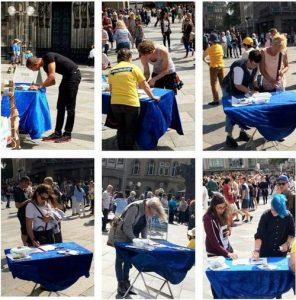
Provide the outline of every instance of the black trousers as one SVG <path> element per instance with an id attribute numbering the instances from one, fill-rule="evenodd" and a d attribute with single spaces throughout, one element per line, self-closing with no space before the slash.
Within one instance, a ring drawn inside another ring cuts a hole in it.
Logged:
<path id="1" fill-rule="evenodd" d="M 140 107 L 135 107 L 124 105 L 118 105 L 114 104 L 116 105 L 111 105 L 112 112 L 117 123 L 118 127 L 117 134 L 117 138 L 118 146 L 119 150 L 133 150 L 137 135 L 138 131 L 138 123 L 140 111 Z"/>
<path id="2" fill-rule="evenodd" d="M 65 135 L 71 135 L 73 128 L 75 119 L 76 97 L 78 92 L 78 88 L 81 80 L 81 75 L 79 70 L 77 70 L 69 76 L 63 78 L 61 83 L 59 87 L 59 92 L 57 104 L 57 114 L 56 125 L 55 129 L 56 133 L 61 134 L 64 123 L 65 115 L 67 109 L 67 118 L 65 127 L 64 132 Z"/>
<path id="3" fill-rule="evenodd" d="M 168 46 L 170 49 L 170 33 L 169 32 L 165 32 L 164 34 L 163 32 L 163 43 L 166 48 L 166 40 L 168 42 Z"/>
<path id="4" fill-rule="evenodd" d="M 102 224 L 102 230 L 106 230 L 106 226 L 108 222 L 108 218 L 109 210 L 107 209 L 103 209 L 103 213 Z"/>
<path id="5" fill-rule="evenodd" d="M 172 73 L 166 75 L 155 82 L 155 86 L 156 88 L 169 89 L 174 91 L 175 95 L 177 94 L 177 85 L 176 81 L 177 81 L 176 77 L 176 73 Z M 152 78 L 156 76 L 158 75 L 156 73 L 152 73 Z"/>

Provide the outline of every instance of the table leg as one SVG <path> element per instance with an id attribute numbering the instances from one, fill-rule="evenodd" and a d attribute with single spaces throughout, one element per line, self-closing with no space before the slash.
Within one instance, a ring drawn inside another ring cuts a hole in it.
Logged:
<path id="1" fill-rule="evenodd" d="M 150 292 L 145 280 L 145 279 L 142 273 L 141 272 L 141 276 L 144 283 L 146 289 L 148 293 L 149 295 L 150 293 Z"/>
<path id="2" fill-rule="evenodd" d="M 164 281 L 156 295 L 155 298 L 156 299 L 161 292 L 163 288 L 166 283 L 166 281 Z"/>
<path id="3" fill-rule="evenodd" d="M 128 294 L 131 289 L 141 273 L 142 272 L 139 272 L 133 281 L 128 289 L 125 293 L 122 298 L 125 299 L 125 298 Z"/>
<path id="4" fill-rule="evenodd" d="M 34 293 L 36 288 L 38 284 L 36 283 L 33 288 L 29 296 L 33 296 L 33 292 Z"/>
<path id="5" fill-rule="evenodd" d="M 167 282 L 168 287 L 171 297 L 171 299 L 175 299 L 174 298 L 170 285 L 168 281 Z"/>
<path id="6" fill-rule="evenodd" d="M 246 151 L 248 147 L 249 149 L 253 144 L 255 147 L 256 149 L 256 147 L 254 143 L 254 137 L 257 131 L 257 129 L 255 129 L 248 142 L 246 143 L 245 147 Z"/>

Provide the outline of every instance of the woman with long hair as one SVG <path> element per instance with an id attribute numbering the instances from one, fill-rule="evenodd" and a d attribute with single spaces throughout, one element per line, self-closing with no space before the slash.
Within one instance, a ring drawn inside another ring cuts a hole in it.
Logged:
<path id="1" fill-rule="evenodd" d="M 166 13 L 162 16 L 161 17 L 160 24 L 161 28 L 161 32 L 163 37 L 163 44 L 166 48 L 166 44 L 168 44 L 168 48 L 170 52 L 171 49 L 170 44 L 171 46 L 170 40 L 170 36 L 172 32 L 170 26 L 170 22 L 169 18 L 168 13 Z"/>
<path id="2" fill-rule="evenodd" d="M 120 20 L 118 20 L 115 32 L 113 36 L 113 37 L 116 42 L 117 48 L 116 47 L 117 52 L 121 49 L 130 49 L 131 47 L 131 43 L 133 40 L 133 38 L 128 29 L 127 29 L 125 24 L 124 21 Z"/>

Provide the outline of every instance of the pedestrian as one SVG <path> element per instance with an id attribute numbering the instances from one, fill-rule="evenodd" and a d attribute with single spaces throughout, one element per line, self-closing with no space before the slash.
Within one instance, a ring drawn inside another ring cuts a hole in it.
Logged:
<path id="1" fill-rule="evenodd" d="M 223 59 L 227 58 L 227 41 L 226 37 L 225 32 L 221 32 L 221 45 L 223 49 Z"/>
<path id="2" fill-rule="evenodd" d="M 109 45 L 109 39 L 107 31 L 104 29 L 102 29 L 102 49 L 104 54 L 107 55 L 108 55 Z"/>
<path id="3" fill-rule="evenodd" d="M 233 54 L 234 58 L 239 58 L 238 45 L 238 41 L 235 33 L 234 32 L 231 34 L 232 44 Z"/>
<path id="4" fill-rule="evenodd" d="M 119 20 L 117 23 L 116 31 L 115 32 L 113 36 L 113 37 L 116 42 L 116 46 L 117 45 L 116 49 L 117 53 L 120 49 L 131 49 L 131 43 L 133 42 L 133 38 L 129 31 L 126 27 L 125 23 L 123 21 Z"/>
<path id="5" fill-rule="evenodd" d="M 76 99 L 81 79 L 81 73 L 77 66 L 73 61 L 66 57 L 57 53 L 49 52 L 40 58 L 34 57 L 29 58 L 26 64 L 28 69 L 35 71 L 39 71 L 42 66 L 47 75 L 47 77 L 44 82 L 39 85 L 34 84 L 31 88 L 38 89 L 55 85 L 56 81 L 56 73 L 61 74 L 63 77 L 59 87 L 59 91 L 57 105 L 57 114 L 55 131 L 47 137 L 43 137 L 43 141 L 53 141 L 56 143 L 62 143 L 71 141 L 71 136 L 75 120 L 75 115 Z M 67 111 L 67 118 L 64 133 L 62 133 L 66 109 Z"/>
<path id="6" fill-rule="evenodd" d="M 227 58 L 230 58 L 228 57 L 232 58 L 232 37 L 230 33 L 230 31 L 226 31 L 226 36 L 227 52 Z"/>
<path id="7" fill-rule="evenodd" d="M 248 37 L 246 37 L 246 39 L 245 37 L 243 41 L 244 53 L 243 51 L 241 59 L 242 58 L 244 60 L 248 60 L 249 54 L 253 49 L 253 42 L 252 38 Z"/>
<path id="8" fill-rule="evenodd" d="M 25 176 L 20 179 L 18 184 L 15 188 L 13 194 L 14 199 L 15 203 L 15 207 L 18 209 L 17 216 L 19 220 L 21 227 L 20 226 L 21 232 L 21 238 L 24 246 L 28 245 L 27 244 L 28 235 L 26 227 L 26 208 L 27 204 L 31 201 L 27 197 L 25 193 L 25 191 L 29 185 L 30 181 L 30 177 Z"/>
<path id="9" fill-rule="evenodd" d="M 136 65 L 132 63 L 132 52 L 128 49 L 122 49 L 118 51 L 117 60 L 118 64 L 111 68 L 108 78 L 111 95 L 111 108 L 114 118 L 117 123 L 117 141 L 119 150 L 133 150 L 135 145 L 136 139 L 138 132 L 138 124 L 140 112 L 140 103 L 137 89 L 139 87 L 144 90 L 148 97 L 158 102 L 161 99 L 153 94 L 141 70 Z"/>
<path id="10" fill-rule="evenodd" d="M 116 207 L 115 213 L 115 217 L 120 217 L 126 207 L 129 203 L 128 203 L 127 199 L 125 199 L 123 194 L 122 192 L 118 192 L 115 197 L 113 201 L 113 203 Z"/>
<path id="11" fill-rule="evenodd" d="M 92 181 L 90 181 L 89 188 L 89 195 L 91 210 L 90 208 L 91 213 L 89 214 L 94 215 L 95 203 L 94 205 L 95 195 L 95 191 L 94 182 Z"/>
<path id="12" fill-rule="evenodd" d="M 135 22 L 136 17 L 134 12 L 130 12 L 127 24 L 127 28 L 132 37 L 131 41 L 132 47 L 133 49 L 134 47 L 135 40 L 135 36 L 136 20 Z"/>
<path id="13" fill-rule="evenodd" d="M 193 57 L 194 53 L 194 50 L 192 46 L 192 36 L 194 28 L 193 24 L 190 18 L 186 16 L 185 20 L 184 27 L 182 31 L 183 33 L 182 39 L 184 47 L 186 51 L 185 57 L 183 58 L 187 58 L 190 51 L 191 51 Z"/>
<path id="14" fill-rule="evenodd" d="M 181 197 L 181 200 L 178 208 L 179 214 L 179 222 L 181 225 L 185 223 L 186 223 L 186 211 L 188 207 L 188 205 L 185 199 L 185 197 Z"/>
<path id="15" fill-rule="evenodd" d="M 249 186 L 247 182 L 247 180 L 245 176 L 243 176 L 241 180 L 242 182 L 241 186 L 242 192 L 241 196 L 242 202 L 242 207 L 241 209 L 244 214 L 243 218 L 243 222 L 248 223 L 246 222 L 251 222 L 253 218 L 249 212 L 250 195 L 250 191 Z"/>
<path id="16" fill-rule="evenodd" d="M 141 23 L 141 20 L 138 18 L 136 18 L 136 24 L 134 37 L 135 39 L 135 45 L 137 49 L 138 47 L 138 45 L 143 41 L 144 37 L 144 32 L 143 27 Z"/>
<path id="17" fill-rule="evenodd" d="M 170 37 L 171 33 L 172 33 L 170 25 L 170 22 L 168 14 L 169 13 L 165 13 L 161 18 L 160 23 L 161 31 L 163 38 L 163 44 L 166 48 L 167 43 L 168 45 L 169 52 L 171 49 L 170 44 L 171 46 Z"/>
<path id="18" fill-rule="evenodd" d="M 175 196 L 171 196 L 173 197 L 169 200 L 169 224 L 174 224 L 175 215 L 177 211 L 177 202 Z"/>
<path id="19" fill-rule="evenodd" d="M 82 211 L 83 215 L 84 218 L 85 216 L 85 207 L 84 203 L 85 195 L 85 191 L 83 190 L 81 182 L 77 182 L 74 187 L 74 193 L 73 195 L 74 203 L 72 203 L 72 216 L 78 215 L 80 218 L 80 211 Z"/>
<path id="20" fill-rule="evenodd" d="M 102 212 L 103 216 L 102 221 L 102 232 L 108 232 L 106 228 L 106 226 L 108 222 L 108 216 L 112 199 L 113 186 L 112 185 L 108 185 L 106 189 L 103 193 L 102 198 Z"/>
<path id="21" fill-rule="evenodd" d="M 127 199 L 127 204 L 129 204 L 136 201 L 136 197 L 134 196 L 136 196 L 136 192 L 135 191 L 131 191 L 129 197 Z"/>

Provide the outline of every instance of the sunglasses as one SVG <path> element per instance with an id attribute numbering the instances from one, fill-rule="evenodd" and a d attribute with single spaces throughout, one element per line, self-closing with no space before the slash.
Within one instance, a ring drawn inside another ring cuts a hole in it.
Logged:
<path id="1" fill-rule="evenodd" d="M 49 200 L 49 197 L 45 197 L 41 195 L 40 194 L 40 198 L 45 201 Z"/>
<path id="2" fill-rule="evenodd" d="M 278 182 L 277 185 L 279 186 L 283 185 L 282 186 L 286 185 L 286 182 Z"/>

